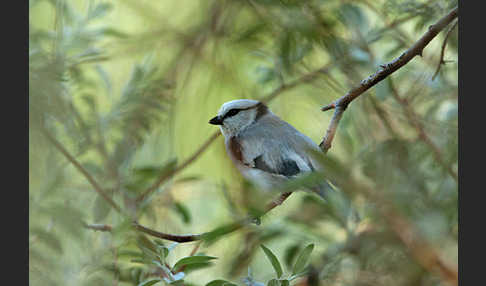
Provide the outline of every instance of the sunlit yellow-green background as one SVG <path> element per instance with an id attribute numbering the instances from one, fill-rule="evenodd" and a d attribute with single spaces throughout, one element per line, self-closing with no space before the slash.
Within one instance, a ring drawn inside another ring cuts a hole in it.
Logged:
<path id="1" fill-rule="evenodd" d="M 414 43 L 436 21 L 454 7 L 456 1 L 333 1 L 235 1 L 73 1 L 29 1 L 29 72 L 30 88 L 29 109 L 31 114 L 29 148 L 29 280 L 31 285 L 138 285 L 105 268 L 114 263 L 125 270 L 137 263 L 119 255 L 124 237 L 87 229 L 75 223 L 78 218 L 87 223 L 119 225 L 124 219 L 112 210 L 100 221 L 95 221 L 98 196 L 83 175 L 45 139 L 39 130 L 44 125 L 96 179 L 104 189 L 118 186 L 106 168 L 106 161 L 96 148 L 102 137 L 109 157 L 113 154 L 117 142 L 129 133 L 114 115 L 133 74 L 133 66 L 143 64 L 157 68 L 156 77 L 171 86 L 161 91 L 165 101 L 159 117 L 132 147 L 133 157 L 117 167 L 121 186 L 132 178 L 134 169 L 150 166 L 162 167 L 175 158 L 179 164 L 191 156 L 218 128 L 207 123 L 225 101 L 241 98 L 261 99 L 275 90 L 323 67 L 329 71 L 280 93 L 268 105 L 271 110 L 317 143 L 321 142 L 333 112 L 321 112 L 320 108 L 336 99 Z M 376 183 L 424 234 L 449 261 L 457 262 L 457 183 L 443 165 L 448 165 L 457 175 L 457 31 L 451 32 L 444 59 L 448 61 L 433 80 L 447 28 L 426 47 L 422 57 L 417 57 L 392 76 L 394 87 L 403 98 L 410 95 L 411 107 L 445 163 L 438 163 L 436 151 L 420 139 L 417 124 L 411 122 L 406 109 L 395 100 L 388 80 L 379 84 L 352 103 L 346 111 L 328 155 L 347 168 L 341 178 L 352 177 L 364 184 Z M 189 273 L 185 279 L 186 285 L 204 285 L 214 279 L 226 279 L 242 286 L 249 266 L 255 279 L 264 283 L 273 278 L 274 271 L 259 246 L 259 235 L 276 230 L 281 232 L 264 243 L 282 260 L 290 245 L 315 243 L 312 259 L 314 267 L 324 267 L 323 254 L 345 242 L 348 236 L 345 228 L 305 203 L 308 194 L 299 192 L 264 217 L 260 226 L 252 225 L 222 238 L 210 246 L 202 246 L 198 252 L 217 257 L 212 266 Z M 151 209 L 138 217 L 139 223 L 157 230 L 175 234 L 202 233 L 245 216 L 247 212 L 242 178 L 226 156 L 221 135 L 190 165 L 162 185 L 147 203 Z M 437 278 L 427 276 L 411 259 L 381 253 L 383 261 L 371 249 L 364 260 L 345 258 L 339 262 L 344 279 L 322 279 L 319 285 L 358 285 L 360 270 L 370 263 L 385 265 L 405 259 L 407 263 L 401 277 L 395 277 L 393 270 L 381 269 L 375 285 L 387 285 L 391 281 L 408 286 L 419 277 L 422 285 L 437 285 Z M 373 202 L 356 193 L 351 199 L 366 222 L 384 226 Z M 190 254 L 196 243 L 178 244 L 168 258 L 169 265 Z M 48 73 L 56 54 L 61 55 L 61 79 L 47 76 L 38 82 L 31 79 Z M 69 105 L 73 106 L 89 124 L 88 129 L 95 143 L 89 143 Z M 397 140 L 410 148 L 398 155 L 399 149 L 379 147 L 390 140 Z M 190 222 L 184 224 L 181 213 L 174 210 L 174 202 L 180 202 L 190 212 Z M 115 193 L 113 199 L 124 208 L 129 208 L 122 195 Z M 63 86 L 57 96 L 45 86 Z M 83 72 L 83 80 L 77 80 L 73 67 Z M 97 9 L 97 17 L 86 18 Z M 96 106 L 94 113 L 86 99 Z"/>

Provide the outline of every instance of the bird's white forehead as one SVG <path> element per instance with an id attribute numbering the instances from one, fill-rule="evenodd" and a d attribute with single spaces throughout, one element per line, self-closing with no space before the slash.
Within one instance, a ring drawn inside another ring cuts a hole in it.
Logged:
<path id="1" fill-rule="evenodd" d="M 251 107 L 256 105 L 260 102 L 256 100 L 244 99 L 239 99 L 237 100 L 228 101 L 222 105 L 218 112 L 218 115 L 223 115 L 228 111 L 232 109 L 243 109 Z"/>

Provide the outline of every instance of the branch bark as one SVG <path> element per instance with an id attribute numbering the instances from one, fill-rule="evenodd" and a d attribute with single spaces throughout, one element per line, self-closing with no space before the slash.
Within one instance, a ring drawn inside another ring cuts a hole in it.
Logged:
<path id="1" fill-rule="evenodd" d="M 138 224 L 138 222 L 133 222 L 133 227 L 139 231 L 155 237 L 163 239 L 180 243 L 190 242 L 195 241 L 199 241 L 204 239 L 205 235 L 212 233 L 208 232 L 200 234 L 176 235 L 157 231 Z M 274 208 L 280 205 L 290 196 L 292 192 L 287 192 L 281 194 L 277 199 L 269 203 L 263 212 L 260 217 L 264 215 L 270 211 Z M 259 217 L 247 217 L 247 218 L 233 224 L 232 225 L 231 229 L 226 232 L 226 234 L 233 232 L 249 224 L 253 223 L 255 219 L 259 219 Z M 84 226 L 89 229 L 92 229 L 96 231 L 106 231 L 111 232 L 112 226 L 104 224 L 85 224 Z"/>
<path id="2" fill-rule="evenodd" d="M 359 85 L 337 100 L 326 106 L 322 107 L 323 112 L 334 108 L 334 112 L 329 126 L 323 139 L 319 146 L 325 154 L 331 147 L 332 140 L 333 140 L 339 123 L 345 110 L 350 103 L 366 91 L 406 64 L 417 55 L 422 55 L 423 50 L 435 36 L 447 26 L 451 22 L 458 17 L 458 8 L 456 7 L 436 23 L 430 26 L 426 33 L 406 51 L 392 61 L 386 64 L 380 66 L 380 69 L 372 75 L 362 81 Z"/>
<path id="3" fill-rule="evenodd" d="M 445 38 L 444 39 L 441 49 L 440 59 L 436 70 L 434 74 L 431 79 L 434 80 L 435 78 L 438 74 L 442 65 L 446 63 L 444 60 L 444 56 L 445 50 L 447 43 L 449 37 L 451 33 L 457 25 L 458 21 L 457 19 L 452 26 L 450 28 L 447 33 Z"/>

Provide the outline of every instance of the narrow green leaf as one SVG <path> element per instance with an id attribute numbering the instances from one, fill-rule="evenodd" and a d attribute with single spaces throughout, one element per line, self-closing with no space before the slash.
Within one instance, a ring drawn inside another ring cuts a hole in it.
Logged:
<path id="1" fill-rule="evenodd" d="M 284 280 L 280 280 L 280 282 L 281 286 L 289 286 L 290 284 L 289 280 L 285 279 Z"/>
<path id="2" fill-rule="evenodd" d="M 277 279 L 270 279 L 272 280 L 268 281 L 267 286 L 279 286 L 279 283 Z"/>
<path id="3" fill-rule="evenodd" d="M 174 203 L 174 207 L 175 211 L 179 214 L 182 219 L 183 222 L 186 223 L 186 224 L 191 222 L 191 216 L 189 211 L 187 207 L 183 204 L 179 202 Z"/>
<path id="4" fill-rule="evenodd" d="M 139 286 L 150 286 L 162 281 L 163 280 L 157 279 L 149 279 L 151 280 L 147 280 L 142 282 L 137 285 Z"/>
<path id="5" fill-rule="evenodd" d="M 310 257 L 311 252 L 313 251 L 314 245 L 315 244 L 308 244 L 310 245 L 306 246 L 297 259 L 295 264 L 294 265 L 292 273 L 292 275 L 298 274 L 304 270 L 307 264 Z"/>
<path id="6" fill-rule="evenodd" d="M 296 244 L 289 247 L 285 250 L 284 260 L 285 264 L 287 267 L 291 267 L 299 250 L 300 250 L 300 245 L 298 244 Z M 310 197 L 313 199 L 314 199 L 314 197 Z"/>
<path id="7" fill-rule="evenodd" d="M 196 255 L 194 256 L 186 257 L 181 259 L 174 265 L 173 270 L 177 271 L 179 268 L 185 265 L 193 264 L 198 263 L 205 263 L 209 261 L 218 258 L 214 257 L 201 255 Z"/>
<path id="8" fill-rule="evenodd" d="M 220 279 L 216 279 L 216 280 L 211 281 L 204 286 L 237 286 L 237 285 L 231 282 L 224 280 Z"/>
<path id="9" fill-rule="evenodd" d="M 277 275 L 277 279 L 281 277 L 283 273 L 282 268 L 277 258 L 268 248 L 263 245 L 261 245 L 262 248 L 267 257 L 271 263 Z"/>

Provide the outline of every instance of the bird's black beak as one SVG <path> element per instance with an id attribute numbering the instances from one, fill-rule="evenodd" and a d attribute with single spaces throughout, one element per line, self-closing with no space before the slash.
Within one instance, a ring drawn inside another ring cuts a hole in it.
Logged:
<path id="1" fill-rule="evenodd" d="M 222 119 L 218 116 L 216 116 L 210 120 L 209 123 L 209 124 L 216 125 L 222 125 L 223 123 Z"/>

